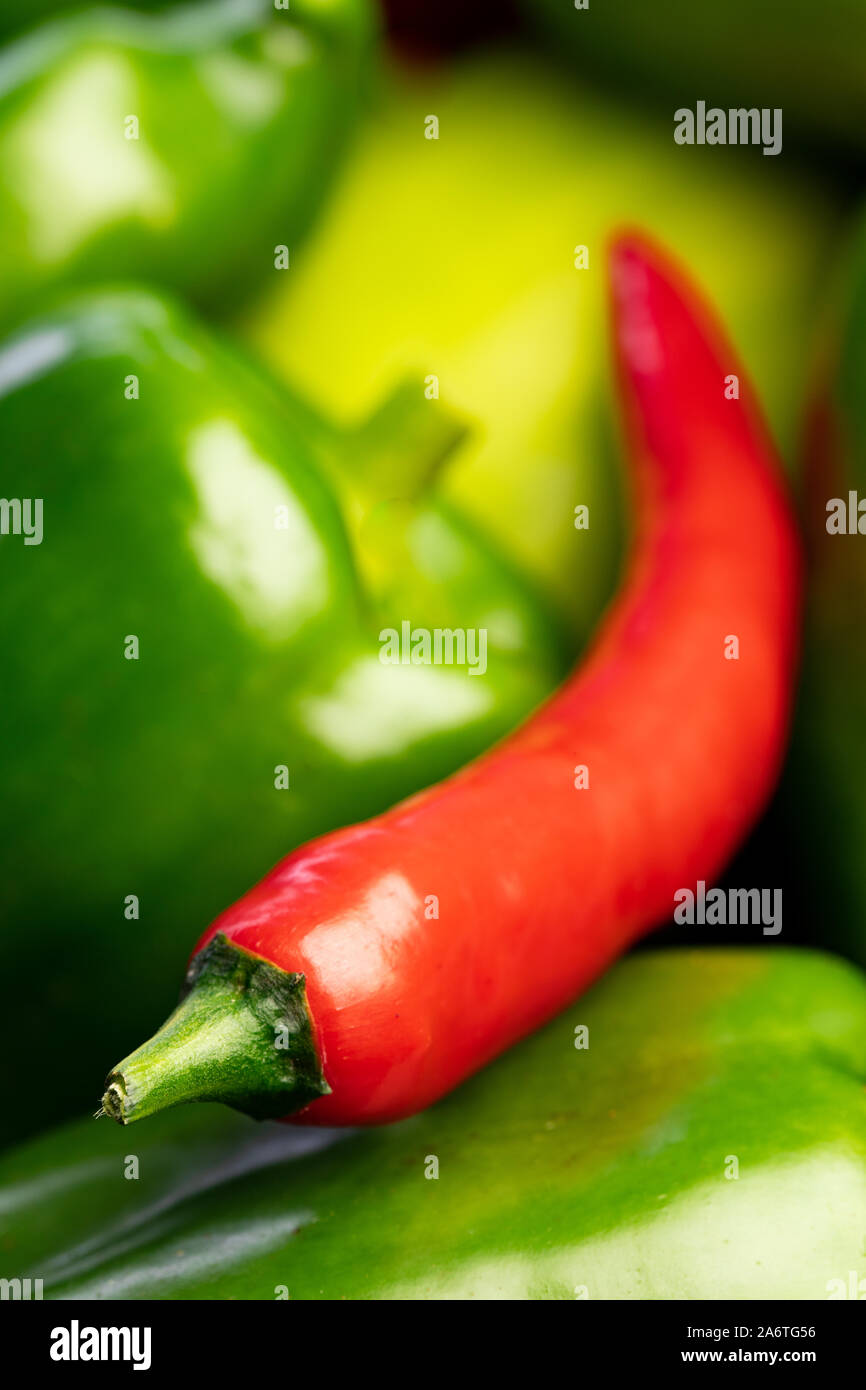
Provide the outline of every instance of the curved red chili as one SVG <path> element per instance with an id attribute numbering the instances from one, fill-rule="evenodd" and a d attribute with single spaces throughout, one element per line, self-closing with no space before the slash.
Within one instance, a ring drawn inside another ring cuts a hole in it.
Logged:
<path id="1" fill-rule="evenodd" d="M 636 523 L 629 573 L 584 666 L 518 732 L 462 772 L 365 824 L 330 834 L 292 854 L 206 931 L 191 969 L 195 987 L 165 1028 L 110 1076 L 104 1107 L 122 1122 L 187 1098 L 220 1098 L 258 1115 L 288 1115 L 305 1122 L 335 1124 L 390 1121 L 427 1105 L 563 1007 L 644 931 L 672 915 L 675 891 L 715 877 L 768 797 L 778 770 L 787 730 L 797 643 L 801 560 L 788 498 L 743 372 L 706 307 L 671 262 L 636 235 L 618 240 L 611 259 L 615 345 L 632 458 Z M 577 765 L 587 768 L 588 787 L 575 787 Z M 725 388 L 732 373 L 739 377 L 739 399 Z M 269 1054 L 283 1050 L 279 1077 Z"/>

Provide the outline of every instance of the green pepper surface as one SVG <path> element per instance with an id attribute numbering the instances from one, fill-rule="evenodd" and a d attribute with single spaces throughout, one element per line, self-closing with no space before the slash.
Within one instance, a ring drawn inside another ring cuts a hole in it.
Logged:
<path id="1" fill-rule="evenodd" d="M 341 436 L 167 301 L 143 290 L 81 292 L 21 329 L 0 348 L 0 430 L 3 434 L 0 640 L 6 685 L 0 720 L 4 976 L 3 1129 L 45 1122 L 44 1099 L 33 1089 L 33 1074 L 52 1075 L 53 1100 L 68 1112 L 86 1103 L 107 1052 L 155 1024 L 170 1004 L 190 936 L 290 849 L 326 829 L 372 814 L 462 765 L 520 721 L 558 681 L 566 661 L 560 632 L 545 607 L 470 521 L 436 497 L 431 478 L 461 429 L 416 383 L 407 385 L 365 428 Z M 437 665 L 417 662 L 403 636 L 409 631 L 454 632 Z M 18 503 L 39 501 L 42 523 L 15 532 Z M 13 1040 L 26 1032 L 30 1056 L 25 1072 Z M 74 1039 L 76 1067 L 59 1068 L 59 1056 Z"/>
<path id="2" fill-rule="evenodd" d="M 0 36 L 11 36 L 73 10 L 79 10 L 83 7 L 82 0 L 4 0 L 0 18 Z M 122 8 L 139 11 L 166 11 L 177 5 L 178 0 L 122 0 Z"/>
<path id="3" fill-rule="evenodd" d="M 790 767 L 783 788 L 788 842 L 801 845 L 795 857 L 809 910 L 821 924 L 821 937 L 866 964 L 866 866 L 862 855 L 866 837 L 866 649 L 863 636 L 866 629 L 866 227 L 864 223 L 840 281 L 840 301 L 830 342 L 825 342 L 808 435 L 803 511 L 811 564 L 802 684 Z"/>
<path id="4" fill-rule="evenodd" d="M 90 1120 L 49 1134 L 0 1160 L 0 1202 L 5 1216 L 0 1268 L 7 1279 L 41 1278 L 45 1298 L 124 1299 L 532 1298 L 537 1299 L 846 1298 L 866 1290 L 863 1235 L 866 1212 L 866 1107 L 863 1086 L 866 1045 L 866 981 L 852 966 L 818 953 L 775 948 L 641 953 L 620 965 L 573 1008 L 419 1117 L 377 1130 L 301 1132 L 254 1125 L 215 1106 L 188 1107 L 156 1117 L 138 1133 Z"/>
<path id="5" fill-rule="evenodd" d="M 710 287 L 757 386 L 784 455 L 796 439 L 814 302 L 835 222 L 832 198 L 782 164 L 739 150 L 721 162 L 675 146 L 669 124 L 616 106 L 561 76 L 542 61 L 507 51 L 464 57 L 445 67 L 390 68 L 315 232 L 291 273 L 273 281 L 239 325 L 271 363 L 336 418 L 351 420 L 373 409 L 407 372 L 437 379 L 440 398 L 479 423 L 460 449 L 445 484 L 449 494 L 540 579 L 582 641 L 615 587 L 623 511 L 617 484 L 616 447 L 609 430 L 604 258 L 607 240 L 626 223 L 656 233 Z"/>
<path id="6" fill-rule="evenodd" d="M 273 274 L 275 262 L 294 252 L 321 200 L 357 115 L 372 48 L 373 26 L 368 0 L 294 0 L 290 11 L 275 8 L 271 0 L 214 0 L 156 15 L 109 9 L 91 9 L 41 26 L 0 51 L 0 319 L 54 285 L 143 276 L 221 307 L 251 282 Z"/>

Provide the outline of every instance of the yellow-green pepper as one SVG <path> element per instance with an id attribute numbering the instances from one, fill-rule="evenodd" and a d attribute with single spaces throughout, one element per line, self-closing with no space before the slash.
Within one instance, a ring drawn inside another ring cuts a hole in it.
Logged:
<path id="1" fill-rule="evenodd" d="M 316 234 L 290 275 L 275 278 L 241 326 L 272 364 L 338 418 L 351 420 L 368 412 L 410 371 L 476 423 L 445 483 L 451 496 L 494 531 L 503 546 L 540 579 L 572 623 L 576 642 L 585 637 L 615 583 L 621 524 L 615 446 L 608 436 L 605 248 L 614 228 L 639 223 L 681 253 L 719 305 L 753 375 L 784 450 L 796 436 L 814 294 L 834 220 L 832 205 L 813 185 L 769 160 L 697 161 L 675 145 L 668 124 L 630 113 L 567 81 L 540 60 L 507 51 L 461 58 L 445 68 L 391 68 Z"/>

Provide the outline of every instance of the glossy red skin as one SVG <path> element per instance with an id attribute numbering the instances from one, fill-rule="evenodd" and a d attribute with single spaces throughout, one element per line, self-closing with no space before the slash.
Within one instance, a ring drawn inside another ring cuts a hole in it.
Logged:
<path id="1" fill-rule="evenodd" d="M 583 667 L 518 732 L 462 772 L 368 823 L 329 835 L 295 852 L 211 926 L 200 945 L 217 931 L 286 970 L 304 972 L 316 1039 L 331 1092 L 291 1119 L 324 1124 L 385 1122 L 421 1109 L 566 1005 L 645 930 L 672 916 L 675 890 L 714 878 L 764 804 L 776 777 L 786 736 L 796 655 L 800 582 L 799 550 L 789 502 L 743 373 L 708 311 L 674 266 L 637 236 L 618 241 L 612 257 L 614 332 L 636 495 L 636 533 L 628 576 Z M 724 399 L 727 374 L 739 374 L 741 400 Z M 589 766 L 589 790 L 573 787 L 575 764 Z M 739 637 L 739 660 L 724 659 L 729 634 Z M 439 919 L 425 917 L 427 895 L 439 897 Z"/>

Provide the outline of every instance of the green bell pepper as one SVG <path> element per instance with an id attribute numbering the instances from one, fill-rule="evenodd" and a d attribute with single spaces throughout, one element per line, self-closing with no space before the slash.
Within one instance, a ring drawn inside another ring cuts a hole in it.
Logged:
<path id="1" fill-rule="evenodd" d="M 40 23 L 56 18 L 67 11 L 82 9 L 82 0 L 4 0 L 0 16 L 0 36 L 14 35 L 24 29 L 31 29 Z M 120 0 L 124 9 L 151 11 L 165 11 L 191 0 Z"/>
<path id="2" fill-rule="evenodd" d="M 586 74 L 610 76 L 629 92 L 652 96 L 673 117 L 675 107 L 694 106 L 697 95 L 706 98 L 707 106 L 783 108 L 785 130 L 825 155 L 828 143 L 835 154 L 862 156 L 866 113 L 862 55 L 866 41 L 866 8 L 861 0 L 833 0 L 821 6 L 810 0 L 728 0 L 722 5 L 695 5 L 694 0 L 669 0 L 661 7 L 643 0 L 593 1 L 591 11 L 574 0 L 519 0 L 528 20 L 547 33 L 556 52 L 569 58 Z"/>
<path id="3" fill-rule="evenodd" d="M 788 842 L 801 844 L 795 857 L 809 911 L 820 924 L 820 937 L 866 964 L 866 868 L 862 859 L 866 838 L 866 652 L 863 639 L 866 620 L 866 224 L 841 277 L 844 299 L 836 345 L 824 353 L 819 412 L 812 436 L 803 507 L 812 565 L 801 688 L 792 755 L 784 787 L 783 807 Z"/>
<path id="4" fill-rule="evenodd" d="M 134 273 L 222 306 L 250 282 L 274 273 L 277 247 L 286 246 L 290 257 L 318 206 L 356 117 L 372 44 L 373 25 L 367 0 L 293 0 L 291 10 L 276 10 L 271 0 L 214 0 L 158 16 L 98 8 L 48 23 L 0 51 L 0 316 L 8 318 L 40 292 L 59 283 L 105 282 Z"/>
<path id="5" fill-rule="evenodd" d="M 560 679 L 567 663 L 561 633 L 545 607 L 471 522 L 435 494 L 434 470 L 462 430 L 418 385 L 404 388 L 364 429 L 341 435 L 166 301 L 143 290 L 84 291 L 27 325 L 0 347 L 0 429 L 4 440 L 0 631 L 5 691 L 0 714 L 0 870 L 4 917 L 5 1030 L 0 1069 L 2 1129 L 45 1121 L 31 1076 L 52 1075 L 53 1100 L 68 1112 L 86 1102 L 107 1054 L 122 1050 L 165 1011 L 192 935 L 295 845 L 338 825 L 368 816 L 461 766 L 521 720 Z M 453 665 L 383 663 L 406 622 L 416 629 L 466 631 L 465 654 L 455 640 Z M 75 1039 L 76 1069 L 57 1069 L 59 1038 Z M 25 1074 L 10 1040 L 26 1028 L 32 1050 Z"/>
<path id="6" fill-rule="evenodd" d="M 493 530 L 503 546 L 540 579 L 583 640 L 615 584 L 622 526 L 615 449 L 609 434 L 605 242 L 621 224 L 641 224 L 674 248 L 711 291 L 741 348 L 784 450 L 794 442 L 814 296 L 836 219 L 825 193 L 765 160 L 695 164 L 673 143 L 669 125 L 635 115 L 567 82 L 542 61 L 502 52 L 464 58 L 445 68 L 391 69 L 379 92 L 377 110 L 361 132 L 313 239 L 295 269 L 269 290 L 240 326 L 272 363 L 337 418 L 351 419 L 369 410 L 409 371 L 438 377 L 441 397 L 478 423 L 447 479 L 448 494 Z M 575 529 L 575 507 L 589 507 L 589 529 Z M 587 246 L 588 269 L 575 268 L 575 247 Z"/>
<path id="7" fill-rule="evenodd" d="M 5 1215 L 0 1257 L 3 1278 L 42 1280 L 44 1297 L 72 1299 L 442 1299 L 827 1299 L 865 1290 L 866 1154 L 866 979 L 832 956 L 784 949 L 684 950 L 640 954 L 620 965 L 573 1008 L 424 1114 L 384 1129 L 347 1132 L 262 1128 L 217 1107 L 188 1107 L 156 1117 L 136 1133 L 93 1120 L 57 1130 L 0 1160 L 0 1202 Z"/>

